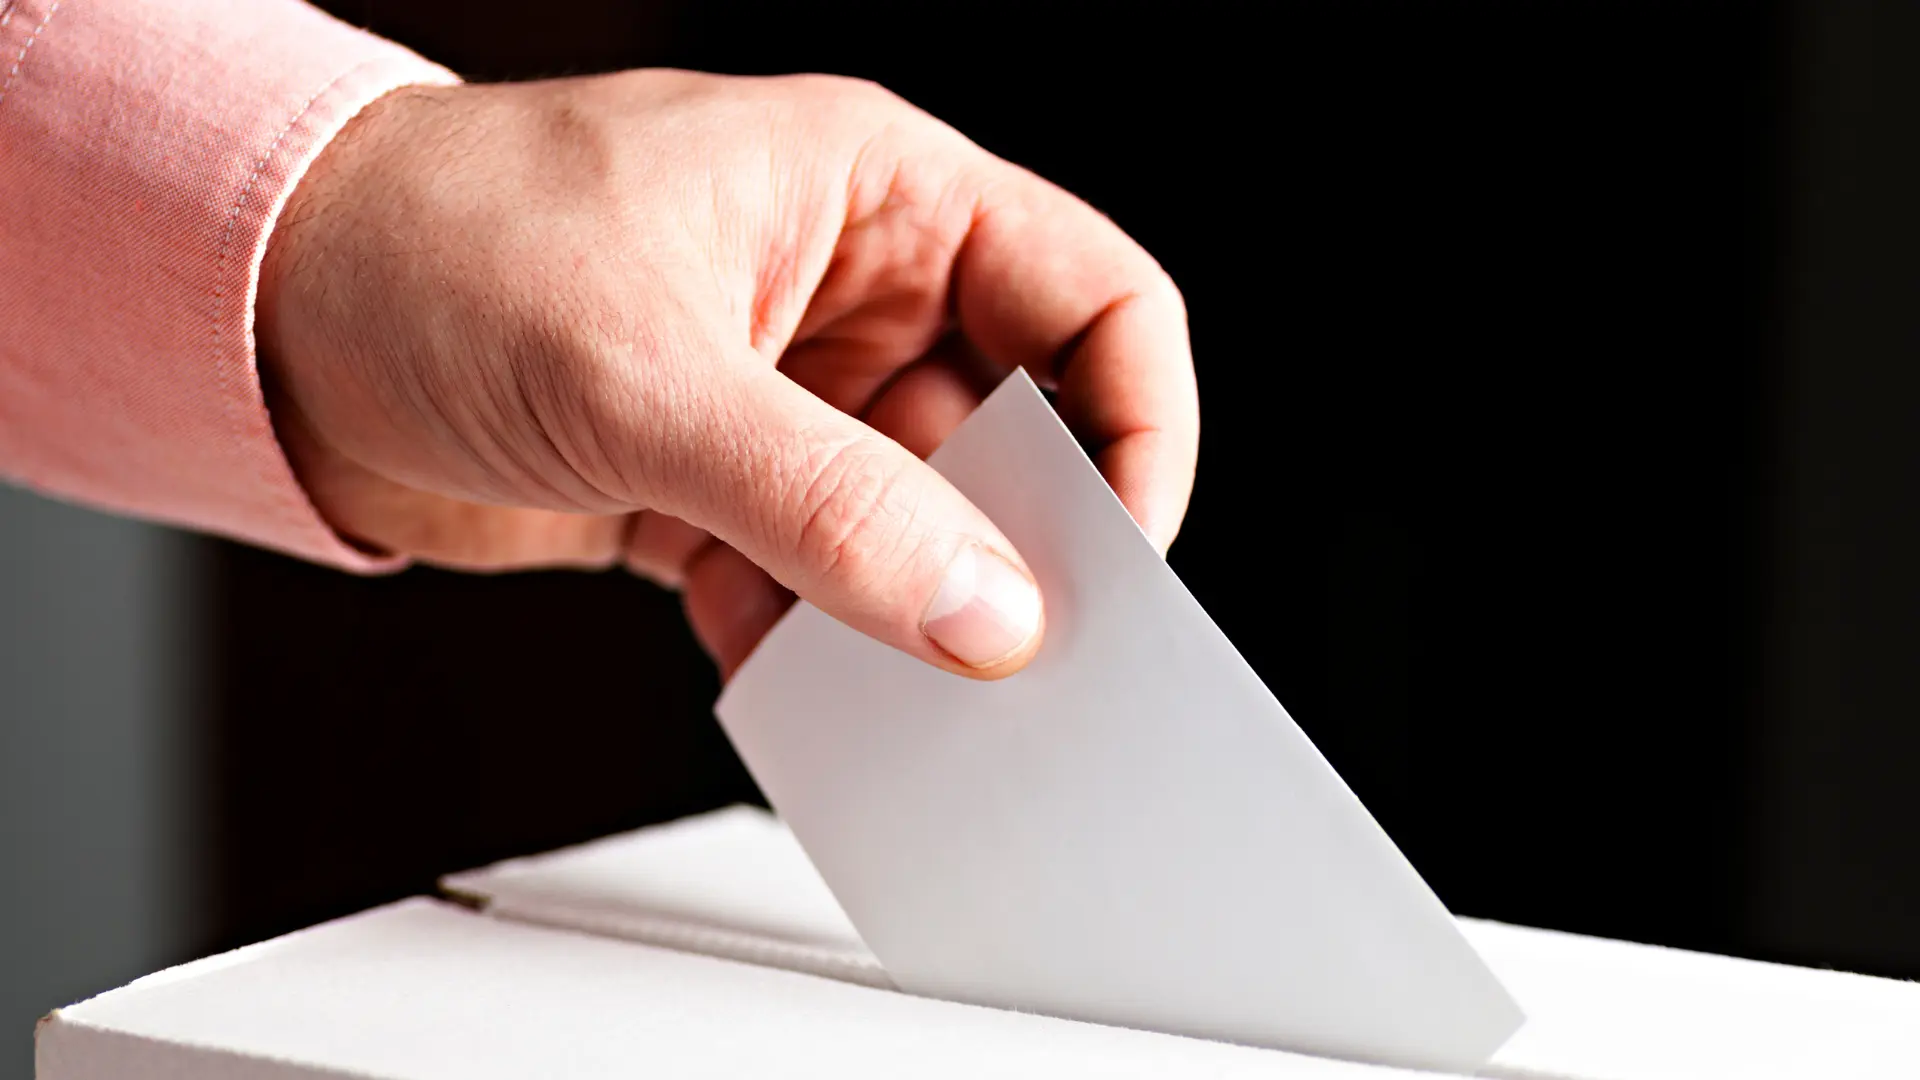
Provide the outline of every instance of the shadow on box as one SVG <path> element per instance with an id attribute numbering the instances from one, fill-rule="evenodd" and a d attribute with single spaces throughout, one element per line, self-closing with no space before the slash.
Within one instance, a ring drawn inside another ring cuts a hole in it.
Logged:
<path id="1" fill-rule="evenodd" d="M 1182 4 L 1051 11 L 999 6 L 580 3 L 550 4 L 537 21 L 502 3 L 346 3 L 331 6 L 475 77 L 527 76 L 660 63 L 743 73 L 822 70 L 875 77 L 1004 154 L 1081 193 L 1141 238 L 1189 297 L 1206 427 L 1200 484 L 1173 564 L 1440 893 L 1460 912 L 1647 941 L 1765 955 L 1740 929 L 1762 608 L 1770 352 L 1778 13 L 1762 6 L 1709 14 L 1642 5 L 1601 22 L 1573 12 L 1400 4 L 1248 16 Z M 716 683 L 667 594 L 618 574 L 470 578 L 424 570 L 369 582 L 226 546 L 217 553 L 219 890 L 224 939 L 237 943 L 430 887 L 435 875 L 745 798 L 755 792 L 709 716 Z"/>

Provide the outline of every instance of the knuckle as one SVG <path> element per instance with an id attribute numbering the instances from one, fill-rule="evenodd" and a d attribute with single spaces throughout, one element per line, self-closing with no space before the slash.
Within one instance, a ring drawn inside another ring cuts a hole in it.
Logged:
<path id="1" fill-rule="evenodd" d="M 828 74 L 807 77 L 817 81 L 815 85 L 822 91 L 836 97 L 878 103 L 895 104 L 904 101 L 898 95 L 880 83 L 871 79 L 852 76 Z"/>
<path id="2" fill-rule="evenodd" d="M 824 120 L 847 129 L 866 129 L 898 122 L 907 117 L 924 115 L 906 99 L 880 83 L 867 79 L 842 75 L 817 74 L 790 77 L 796 98 Z"/>
<path id="3" fill-rule="evenodd" d="M 1162 267 L 1156 264 L 1150 279 L 1148 295 L 1156 297 L 1177 312 L 1183 321 L 1187 319 L 1189 313 L 1186 299 L 1182 290 L 1169 273 Z"/>

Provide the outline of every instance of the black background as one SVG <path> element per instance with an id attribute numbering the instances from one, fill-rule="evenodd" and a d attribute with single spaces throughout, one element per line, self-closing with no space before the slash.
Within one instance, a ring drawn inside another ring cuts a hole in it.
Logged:
<path id="1" fill-rule="evenodd" d="M 821 70 L 871 77 L 1098 205 L 1160 257 L 1189 297 L 1205 424 L 1198 489 L 1172 564 L 1450 906 L 1464 914 L 1656 942 L 1920 977 L 1920 880 L 1906 843 L 1920 809 L 1908 779 L 1919 761 L 1914 489 L 1916 383 L 1911 169 L 1898 133 L 1920 129 L 1920 95 L 1906 84 L 1920 35 L 1909 16 L 1850 17 L 1766 4 L 1208 6 L 567 2 L 539 5 L 341 0 L 331 7 L 475 78 L 529 77 L 661 64 L 743 73 Z M 709 715 L 717 684 L 666 594 L 618 574 L 466 578 L 425 570 L 368 582 L 230 545 L 215 551 L 215 944 L 234 944 L 429 888 L 436 874 L 756 796 Z"/>

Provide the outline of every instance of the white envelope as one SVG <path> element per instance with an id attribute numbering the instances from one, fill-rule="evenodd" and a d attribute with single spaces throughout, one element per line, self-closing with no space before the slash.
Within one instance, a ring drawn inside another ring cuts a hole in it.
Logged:
<path id="1" fill-rule="evenodd" d="M 1473 1072 L 1518 1028 L 1524 1017 L 1423 881 L 1153 549 L 1029 378 L 1009 377 L 930 460 L 1000 526 L 1033 568 L 1047 605 L 1047 637 L 1039 656 L 1020 675 L 987 684 L 941 672 L 857 634 L 802 602 L 773 629 L 724 691 L 716 710 L 732 742 L 893 981 L 911 993 L 1111 1024 L 1435 1070 Z"/>

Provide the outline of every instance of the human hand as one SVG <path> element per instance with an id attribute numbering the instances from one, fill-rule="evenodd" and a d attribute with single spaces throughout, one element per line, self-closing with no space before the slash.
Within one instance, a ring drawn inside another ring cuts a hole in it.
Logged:
<path id="1" fill-rule="evenodd" d="M 850 626 L 932 664 L 973 677 L 997 678 L 1020 668 L 1040 646 L 1042 607 L 1018 553 L 985 516 L 922 460 L 1014 365 L 1057 387 L 1060 410 L 1130 511 L 1163 552 L 1184 516 L 1197 452 L 1197 406 L 1182 298 L 1158 265 L 1109 221 L 1067 193 L 993 156 L 895 96 L 863 82 L 819 76 L 749 79 L 654 70 L 537 83 L 400 90 L 373 104 L 329 146 L 297 188 L 268 245 L 256 322 L 275 425 L 304 486 L 333 527 L 368 546 L 469 570 L 624 564 L 683 592 L 694 632 L 729 675 L 797 593 Z"/>

